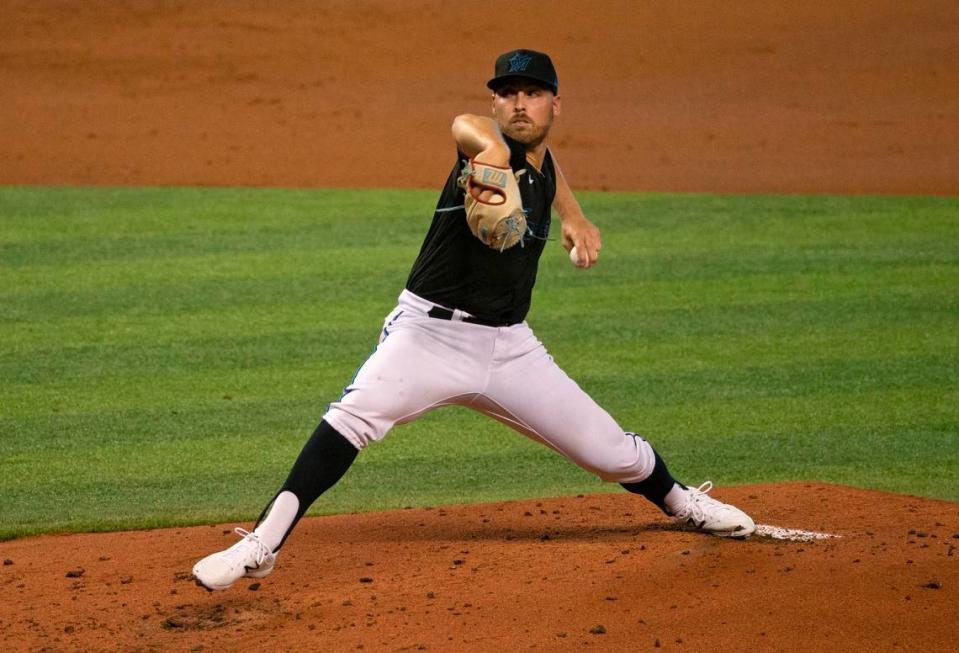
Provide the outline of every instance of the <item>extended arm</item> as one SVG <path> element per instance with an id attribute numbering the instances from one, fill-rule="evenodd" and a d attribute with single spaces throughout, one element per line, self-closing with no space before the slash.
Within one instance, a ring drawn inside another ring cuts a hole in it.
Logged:
<path id="1" fill-rule="evenodd" d="M 510 151 L 496 122 L 491 118 L 469 114 L 462 114 L 455 118 L 452 125 L 452 135 L 459 149 L 470 158 L 474 157 L 479 161 L 486 164 L 497 166 L 509 166 Z"/>
<path id="2" fill-rule="evenodd" d="M 579 267 L 588 268 L 597 262 L 602 243 L 599 229 L 586 218 L 578 202 L 573 194 L 554 155 L 553 161 L 556 178 L 556 190 L 553 206 L 559 214 L 562 223 L 561 240 L 563 247 L 569 252 L 575 245 L 580 258 Z"/>

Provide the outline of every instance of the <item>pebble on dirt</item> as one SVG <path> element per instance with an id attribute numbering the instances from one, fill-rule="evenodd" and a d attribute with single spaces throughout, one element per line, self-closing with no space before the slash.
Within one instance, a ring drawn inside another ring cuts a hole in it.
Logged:
<path id="1" fill-rule="evenodd" d="M 84 576 L 85 571 L 82 567 L 77 569 L 68 571 L 65 576 L 68 578 L 78 578 Z"/>
<path id="2" fill-rule="evenodd" d="M 597 625 L 589 629 L 589 633 L 598 635 L 601 634 L 606 634 L 606 628 L 602 625 Z"/>

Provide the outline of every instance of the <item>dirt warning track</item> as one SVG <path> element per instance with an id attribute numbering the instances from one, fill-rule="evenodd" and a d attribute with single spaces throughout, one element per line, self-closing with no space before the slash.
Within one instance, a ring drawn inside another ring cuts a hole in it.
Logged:
<path id="1" fill-rule="evenodd" d="M 437 188 L 454 160 L 448 126 L 456 113 L 490 111 L 486 86 L 496 54 L 520 46 L 550 51 L 557 65 L 564 104 L 552 144 L 575 188 L 674 191 L 959 194 L 959 5 L 950 0 L 909 3 L 875 0 L 784 5 L 759 1 L 679 3 L 608 1 L 590 4 L 533 0 L 527 2 L 343 0 L 261 3 L 127 2 L 95 3 L 7 0 L 0 7 L 0 184 L 351 186 Z"/>

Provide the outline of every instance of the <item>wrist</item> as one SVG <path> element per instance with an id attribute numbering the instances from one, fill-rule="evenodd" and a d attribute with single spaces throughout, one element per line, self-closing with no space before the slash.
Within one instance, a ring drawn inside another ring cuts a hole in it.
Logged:
<path id="1" fill-rule="evenodd" d="M 583 212 L 581 211 L 572 211 L 565 213 L 559 210 L 561 221 L 565 224 L 572 224 L 580 222 L 588 222 Z"/>
<path id="2" fill-rule="evenodd" d="M 493 143 L 475 156 L 475 160 L 488 165 L 502 167 L 509 167 L 510 161 L 510 151 L 505 143 Z"/>

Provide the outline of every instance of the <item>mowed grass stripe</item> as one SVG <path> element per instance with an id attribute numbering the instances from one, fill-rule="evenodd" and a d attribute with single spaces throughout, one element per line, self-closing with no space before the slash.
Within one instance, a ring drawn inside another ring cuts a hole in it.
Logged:
<path id="1" fill-rule="evenodd" d="M 697 396 L 687 393 L 685 385 L 639 384 L 627 392 L 608 381 L 584 375 L 582 385 L 596 394 L 609 397 L 608 409 L 625 427 L 644 432 L 658 444 L 695 435 L 720 438 L 732 433 L 762 436 L 789 434 L 801 437 L 810 431 L 830 431 L 841 425 L 863 430 L 922 427 L 937 431 L 954 419 L 959 392 L 935 386 L 911 385 L 886 389 L 862 388 L 801 394 L 781 389 L 762 396 L 745 397 L 744 389 L 725 386 L 710 395 Z M 117 463 L 127 456 L 137 460 L 152 448 L 170 443 L 206 439 L 241 446 L 260 436 L 303 442 L 327 402 L 304 391 L 294 398 L 237 398 L 230 401 L 209 397 L 191 406 L 174 409 L 150 406 L 109 412 L 43 416 L 0 423 L 5 432 L 13 437 L 0 446 L 5 464 L 34 462 L 41 468 L 52 468 L 59 464 L 76 465 L 73 459 L 54 461 L 48 457 L 55 451 L 76 453 L 90 464 L 93 451 L 102 446 L 118 447 L 114 459 Z M 428 431 L 430 437 L 455 449 L 463 446 L 458 431 Z M 468 428 L 491 434 L 502 431 L 481 420 Z M 158 462 L 147 454 L 144 464 L 154 465 Z M 923 420 L 914 419 L 917 411 L 923 411 Z M 412 456 L 425 454 L 414 449 L 407 453 Z M 78 473 L 87 473 L 88 468 L 78 468 Z M 922 442 L 905 444 L 922 447 Z"/>
<path id="2" fill-rule="evenodd" d="M 124 463 L 106 462 L 97 470 L 109 470 L 109 478 L 87 475 L 27 486 L 1 487 L 11 502 L 46 502 L 52 507 L 41 526 L 29 522 L 3 524 L 0 534 L 35 532 L 48 528 L 78 528 L 86 530 L 158 526 L 171 523 L 199 523 L 252 518 L 246 504 L 259 505 L 265 499 L 261 488 L 282 482 L 285 461 L 299 449 L 300 441 L 253 438 L 244 441 L 240 453 L 211 468 L 193 469 L 178 462 L 173 470 L 142 465 L 125 468 Z M 478 419 L 444 423 L 445 430 L 457 430 L 457 451 L 425 456 L 385 456 L 386 447 L 404 450 L 429 446 L 432 442 L 417 437 L 417 425 L 400 428 L 385 443 L 360 458 L 345 480 L 318 504 L 313 514 L 514 498 L 529 496 L 529 478 L 535 478 L 539 497 L 572 493 L 618 491 L 617 487 L 602 485 L 555 454 L 513 435 L 498 432 L 485 443 L 469 430 Z M 917 453 L 911 443 L 921 440 L 944 448 L 951 444 L 949 429 L 904 430 L 897 425 L 885 429 L 823 430 L 802 435 L 766 433 L 728 436 L 664 438 L 659 446 L 685 475 L 696 480 L 712 475 L 717 466 L 724 468 L 727 483 L 831 478 L 839 482 L 865 477 L 871 487 L 900 492 L 903 481 L 915 486 L 917 493 L 936 496 L 955 466 L 927 448 Z M 172 461 L 184 461 L 203 454 L 208 443 L 201 440 L 182 446 L 163 446 L 154 454 Z M 501 484 L 490 486 L 487 479 L 505 467 L 512 472 Z M 24 469 L 27 474 L 71 473 L 69 464 L 60 470 Z M 110 448 L 92 454 L 92 459 L 114 459 L 118 451 Z M 197 501 L 197 495 L 234 498 L 230 503 Z M 175 477 L 188 472 L 196 473 L 196 482 L 185 486 Z M 91 497 L 111 506 L 106 517 L 90 503 Z M 162 503 L 145 512 L 142 504 L 155 501 L 162 496 Z M 117 496 L 116 484 L 127 484 L 127 491 Z M 757 468 L 754 456 L 763 455 L 763 464 Z M 216 446 L 228 446 L 230 442 L 217 441 Z M 257 455 L 266 449 L 272 456 Z M 753 455 L 742 455 L 747 447 Z"/>
<path id="3" fill-rule="evenodd" d="M 12 382 L 20 371 L 35 379 L 47 364 L 49 378 L 60 378 L 71 369 L 80 372 L 97 359 L 121 364 L 130 360 L 149 367 L 151 362 L 175 365 L 179 358 L 210 358 L 210 364 L 255 365 L 270 362 L 294 363 L 302 358 L 301 348 L 342 340 L 357 342 L 364 331 L 371 345 L 380 331 L 369 309 L 326 311 L 321 306 L 285 307 L 247 322 L 243 310 L 199 315 L 196 320 L 153 317 L 142 320 L 67 322 L 72 338 L 62 342 L 34 342 L 0 355 L 0 371 Z M 851 339 L 845 334 L 882 336 L 877 343 L 860 343 L 873 351 L 887 347 L 891 353 L 913 348 L 937 334 L 944 336 L 959 324 L 959 319 L 947 313 L 950 300 L 935 293 L 931 295 L 853 300 L 770 303 L 760 305 L 705 307 L 701 310 L 639 311 L 629 322 L 613 307 L 572 312 L 561 308 L 536 324 L 539 331 L 565 341 L 576 332 L 602 331 L 604 325 L 620 319 L 621 328 L 613 332 L 603 332 L 601 345 L 630 343 L 634 347 L 667 346 L 683 339 L 685 346 L 696 346 L 696 340 L 725 341 L 763 329 L 758 339 L 818 339 L 824 344 Z M 959 346 L 947 339 L 936 345 L 955 351 Z M 901 343 L 891 339 L 910 330 L 913 336 Z M 881 316 L 883 328 L 869 328 L 870 323 Z M 49 322 L 44 326 L 52 336 L 58 326 Z M 751 341 L 738 342 L 751 350 Z M 381 306 L 389 306 L 384 297 Z"/>
<path id="4" fill-rule="evenodd" d="M 288 468 L 316 421 L 372 348 L 384 314 L 391 308 L 418 248 L 436 197 L 430 192 L 297 191 L 234 189 L 0 189 L 0 305 L 2 322 L 0 428 L 0 537 L 61 528 L 99 529 L 254 517 Z M 959 499 L 957 361 L 959 357 L 959 202 L 946 198 L 746 197 L 691 195 L 583 194 L 583 205 L 604 231 L 603 263 L 585 274 L 572 268 L 555 242 L 545 252 L 530 320 L 559 362 L 626 427 L 647 434 L 685 479 L 711 477 L 719 483 L 812 478 Z M 611 490 L 556 455 L 467 410 L 449 409 L 402 428 L 363 454 L 347 478 L 316 506 L 322 512 Z"/>
<path id="5" fill-rule="evenodd" d="M 162 308 L 184 314 L 241 305 L 248 310 L 278 305 L 286 306 L 319 302 L 319 298 L 353 296 L 359 290 L 379 295 L 388 294 L 397 285 L 396 278 L 405 279 L 410 247 L 376 252 L 383 265 L 372 271 L 365 270 L 363 263 L 335 252 L 314 255 L 292 263 L 287 259 L 282 270 L 271 262 L 283 256 L 279 252 L 254 264 L 249 261 L 232 262 L 227 271 L 213 263 L 197 265 L 188 274 L 181 263 L 168 272 L 162 264 L 151 269 L 150 279 L 134 270 L 111 269 L 108 277 L 99 277 L 102 270 L 78 269 L 57 279 L 23 279 L 26 275 L 4 272 L 5 288 L 0 297 L 7 310 L 6 318 L 17 326 L 28 327 L 36 322 L 98 315 L 108 311 L 117 316 L 148 313 Z M 639 269 L 640 257 L 610 257 L 607 282 L 580 307 L 588 309 L 621 300 L 625 286 L 643 297 L 642 305 L 633 308 L 635 312 L 686 306 L 693 307 L 828 297 L 835 299 L 914 293 L 918 290 L 910 280 L 924 278 L 924 293 L 941 292 L 945 300 L 957 303 L 949 285 L 955 274 L 954 265 L 902 263 L 894 267 L 863 266 L 854 270 L 816 270 L 722 276 L 692 279 L 652 280 Z M 565 276 L 560 279 L 567 285 L 593 284 L 597 281 Z M 355 277 L 361 280 L 344 288 L 341 280 Z M 666 258 L 659 263 L 667 267 L 674 264 Z"/>
<path id="6" fill-rule="evenodd" d="M 256 282 L 258 296 L 270 291 L 269 283 L 284 284 L 293 279 L 307 279 L 323 286 L 348 276 L 356 276 L 359 285 L 375 283 L 385 275 L 384 271 L 405 264 L 410 244 L 402 246 L 373 245 L 382 261 L 382 269 L 368 270 L 362 255 L 357 256 L 357 248 L 347 249 L 330 245 L 318 245 L 305 250 L 279 249 L 238 255 L 231 252 L 172 258 L 143 258 L 132 261 L 114 261 L 62 266 L 31 266 L 6 268 L 3 276 L 11 282 L 4 292 L 4 297 L 12 301 L 24 301 L 36 293 L 53 300 L 75 294 L 82 299 L 94 299 L 103 304 L 120 301 L 119 308 L 123 308 L 129 298 L 123 293 L 133 287 L 155 291 L 161 300 L 166 290 L 174 291 L 195 284 L 201 285 L 200 296 L 217 284 L 226 284 L 216 289 L 219 295 L 241 285 Z"/>
<path id="7" fill-rule="evenodd" d="M 677 394 L 672 401 L 622 404 L 610 411 L 626 426 L 638 428 L 647 423 L 652 425 L 642 431 L 658 442 L 678 442 L 682 450 L 686 438 L 695 437 L 721 440 L 733 436 L 759 436 L 757 443 L 771 436 L 808 437 L 810 433 L 838 431 L 869 433 L 912 429 L 915 409 L 924 412 L 923 428 L 945 433 L 954 415 L 953 403 L 959 396 L 956 389 L 915 393 L 911 387 L 880 391 L 848 392 L 840 396 L 768 396 L 730 402 L 724 397 L 694 398 Z M 102 448 L 115 451 L 117 461 L 127 458 L 137 464 L 160 469 L 172 464 L 188 464 L 174 456 L 155 466 L 150 456 L 141 457 L 142 447 L 151 448 L 178 447 L 189 441 L 247 443 L 253 450 L 258 438 L 299 443 L 305 440 L 315 421 L 302 415 L 318 407 L 309 396 L 295 399 L 247 399 L 227 407 L 211 402 L 188 409 L 120 411 L 111 415 L 93 414 L 55 415 L 3 426 L 11 432 L 46 429 L 44 435 L 15 447 L 5 447 L 5 463 L 43 462 L 43 456 L 51 450 L 89 452 Z M 439 410 L 426 422 L 405 426 L 396 431 L 401 441 L 411 432 L 419 433 L 417 439 L 431 443 L 430 450 L 402 449 L 392 452 L 401 458 L 431 455 L 436 452 L 458 453 L 472 437 L 472 450 L 484 448 L 475 439 L 507 437 L 512 446 L 523 440 L 465 409 L 452 408 Z M 432 426 L 441 423 L 470 424 L 470 435 Z M 75 464 L 69 459 L 47 460 L 51 466 Z M 379 445 L 367 453 L 391 449 L 386 445 Z M 922 445 L 903 439 L 905 447 Z M 93 463 L 97 457 L 91 454 L 86 462 Z"/>
<path id="8" fill-rule="evenodd" d="M 949 386 L 959 374 L 956 354 L 937 353 L 923 356 L 911 355 L 892 358 L 820 358 L 786 363 L 745 360 L 735 368 L 717 364 L 654 371 L 640 362 L 595 360 L 587 364 L 575 361 L 565 367 L 584 385 L 600 387 L 601 397 L 611 394 L 605 386 L 618 387 L 624 375 L 631 376 L 630 391 L 640 391 L 626 401 L 643 405 L 673 402 L 677 395 L 697 400 L 784 396 L 834 396 L 849 392 L 872 392 L 903 388 L 932 391 Z M 351 361 L 342 357 L 311 366 L 251 365 L 247 358 L 217 360 L 215 365 L 187 355 L 178 363 L 169 363 L 166 357 L 151 367 L 145 359 L 130 359 L 124 363 L 140 360 L 141 372 L 120 374 L 112 372 L 116 364 L 107 361 L 104 368 L 82 368 L 83 376 L 74 383 L 64 382 L 62 373 L 57 381 L 6 385 L 6 418 L 11 420 L 31 418 L 38 403 L 56 409 L 59 414 L 95 414 L 108 405 L 112 411 L 157 408 L 200 398 L 238 400 L 245 395 L 297 397 L 308 396 L 325 399 L 324 404 L 336 400 L 346 381 L 337 381 Z M 154 381 L 177 372 L 186 373 L 195 365 L 203 365 L 205 373 L 192 372 L 184 382 L 164 384 Z M 285 385 L 272 391 L 262 388 L 263 379 L 281 378 Z M 314 343 L 313 351 L 322 353 L 322 347 Z"/>

